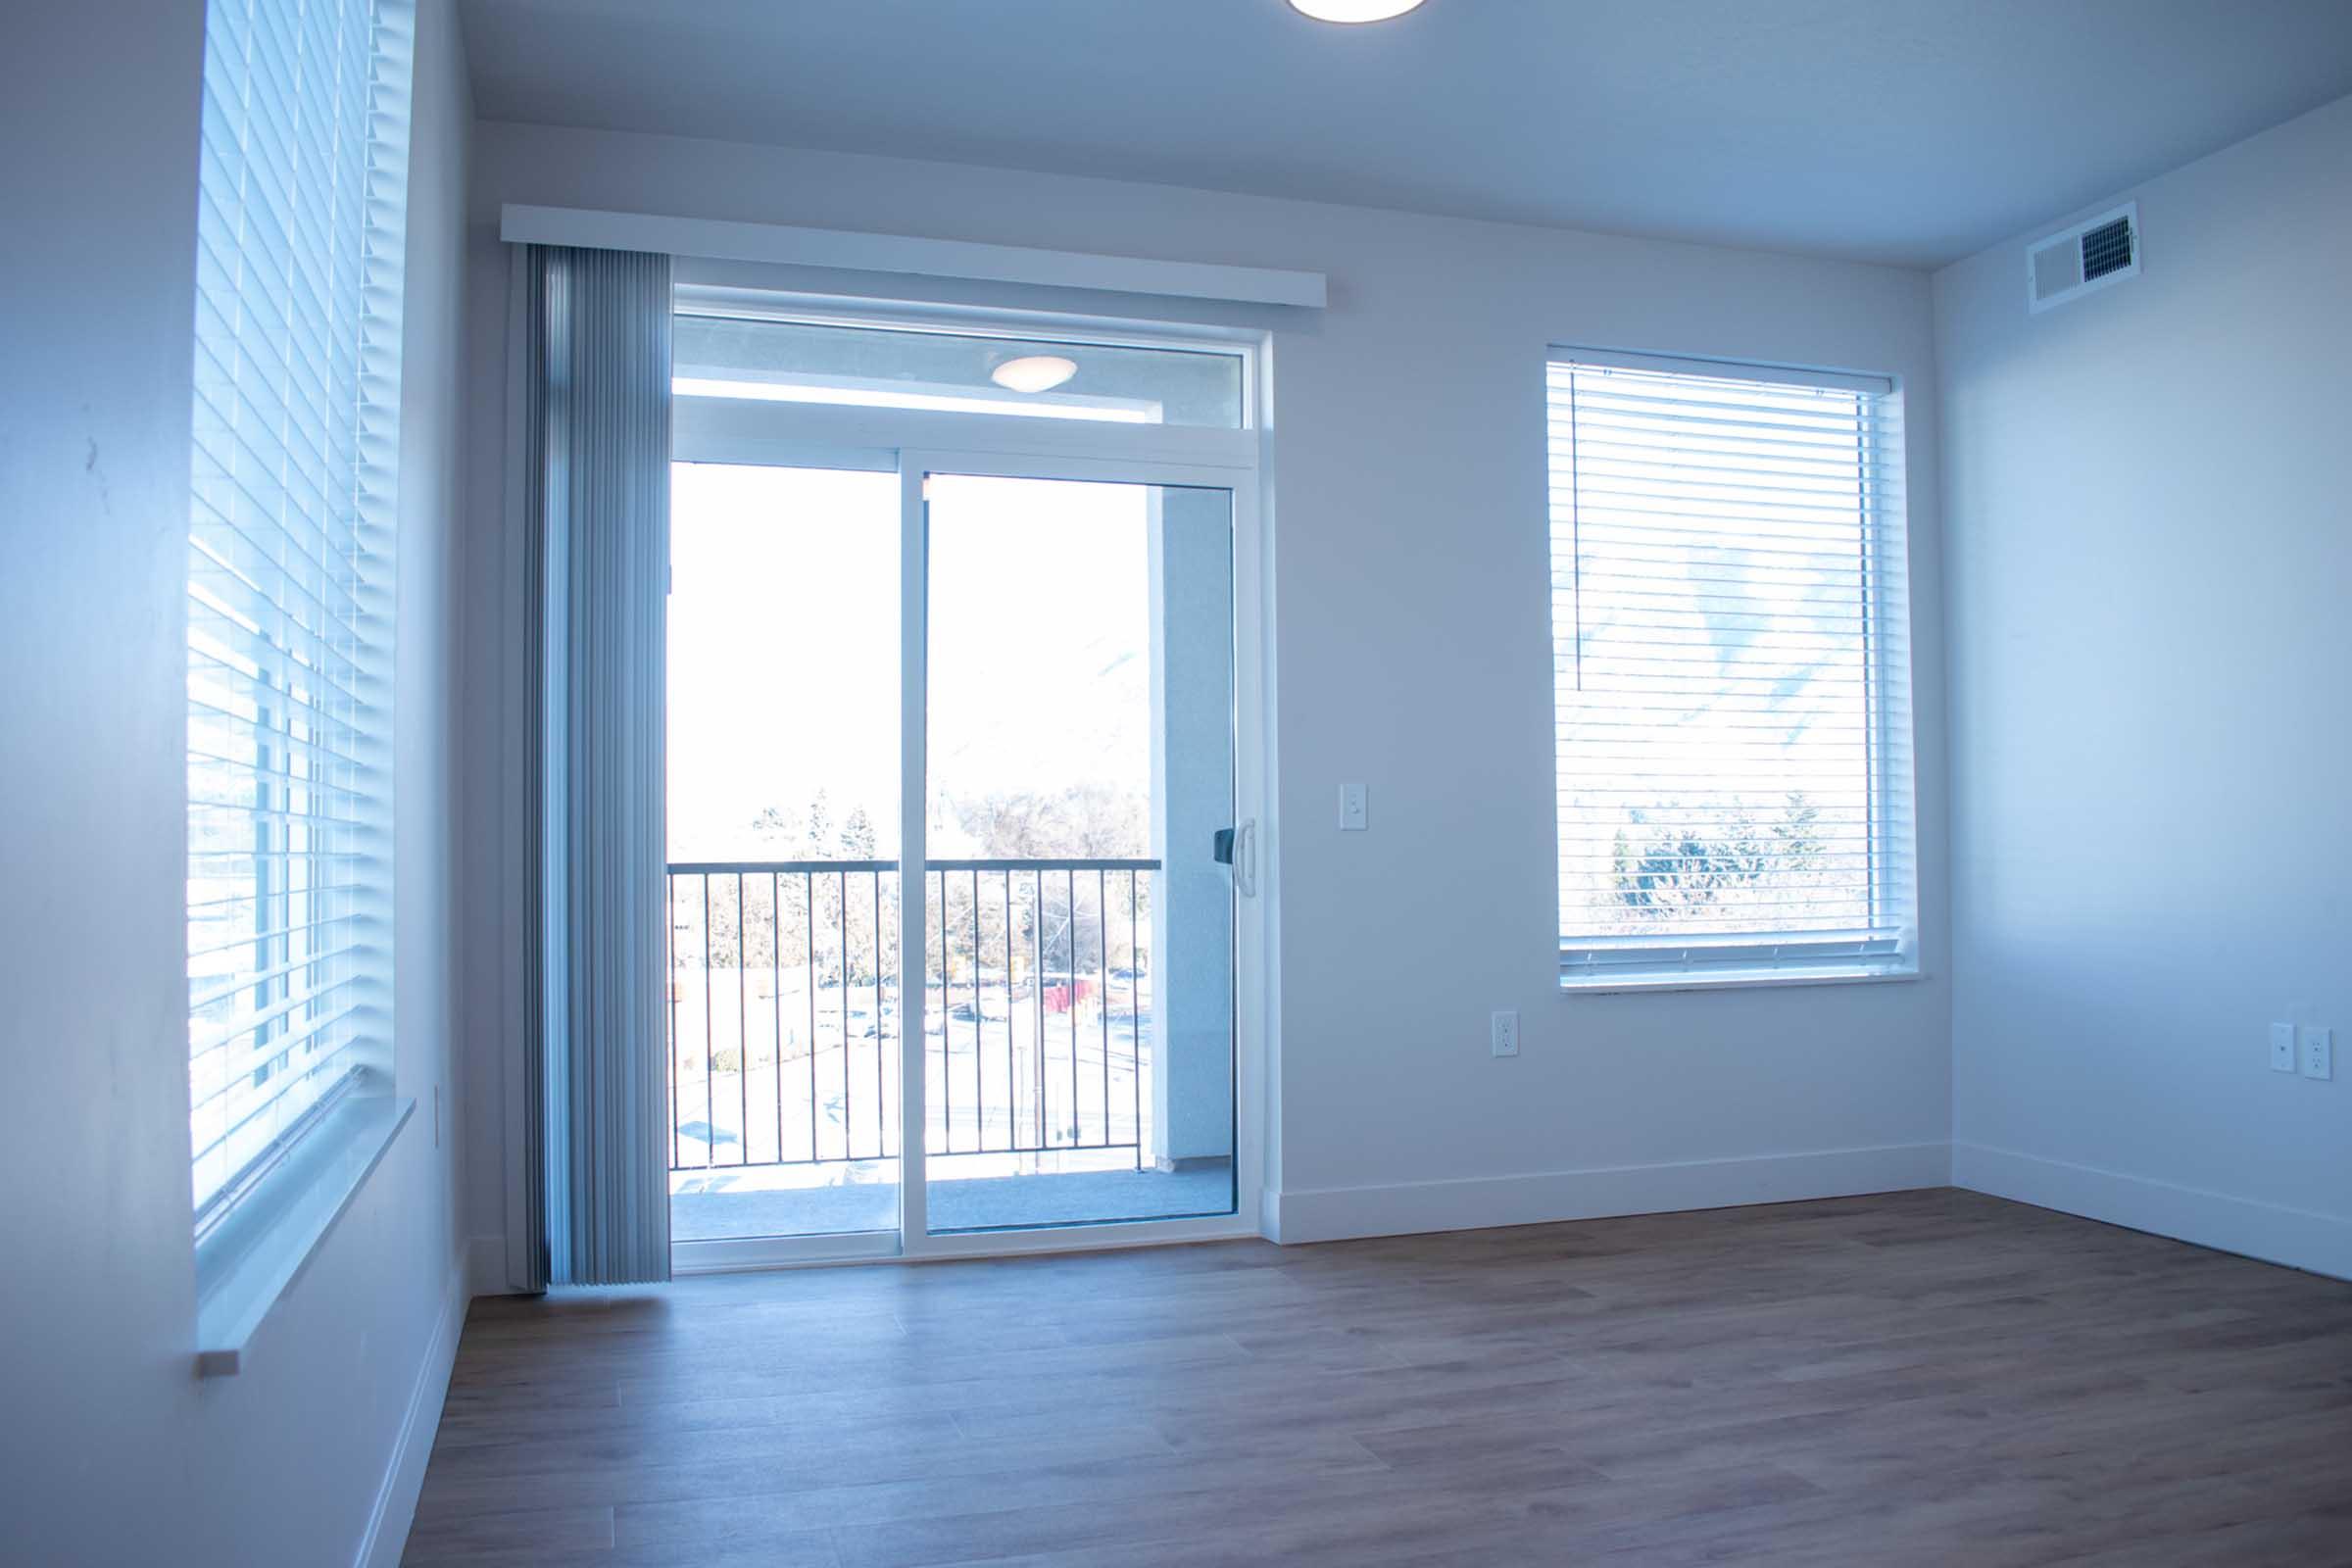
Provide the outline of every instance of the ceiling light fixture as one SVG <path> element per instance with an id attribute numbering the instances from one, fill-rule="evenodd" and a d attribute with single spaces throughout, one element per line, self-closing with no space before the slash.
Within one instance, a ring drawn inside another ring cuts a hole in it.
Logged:
<path id="1" fill-rule="evenodd" d="M 1294 9 L 1303 15 L 1316 20 L 1343 24 L 1366 24 L 1393 19 L 1417 9 L 1424 0 L 1288 0 Z"/>
<path id="2" fill-rule="evenodd" d="M 1009 359 L 991 369 L 991 379 L 1001 386 L 1021 393 L 1040 393 L 1063 384 L 1074 376 L 1078 368 L 1073 361 L 1059 356 L 1037 355 Z"/>

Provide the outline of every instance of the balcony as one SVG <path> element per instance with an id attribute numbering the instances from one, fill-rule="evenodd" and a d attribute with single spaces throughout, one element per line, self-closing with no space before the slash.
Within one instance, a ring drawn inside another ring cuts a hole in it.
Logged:
<path id="1" fill-rule="evenodd" d="M 1214 1093 L 1185 1087 L 1202 1073 L 1170 1073 L 1152 1042 L 1167 1037 L 1165 1004 L 1152 985 L 1153 907 L 1162 862 L 1144 858 L 936 859 L 927 867 L 923 1064 L 929 1220 L 932 1230 L 970 1230 L 1224 1213 L 1231 1208 L 1230 1074 Z M 668 1016 L 673 1236 L 678 1242 L 890 1231 L 899 1224 L 901 1024 L 898 864 L 858 858 L 671 864 Z M 1223 1116 L 1227 1127 L 1205 1154 L 1177 1146 L 1162 1102 L 1196 1122 Z"/>

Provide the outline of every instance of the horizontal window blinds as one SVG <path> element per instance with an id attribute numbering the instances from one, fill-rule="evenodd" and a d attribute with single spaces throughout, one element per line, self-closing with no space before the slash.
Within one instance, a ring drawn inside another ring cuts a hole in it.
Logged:
<path id="1" fill-rule="evenodd" d="M 404 0 L 214 0 L 207 8 L 201 131 L 191 525 L 188 562 L 188 970 L 193 1200 L 200 1236 L 362 1073 L 390 1070 L 390 792 L 395 466 L 412 12 Z"/>
<path id="2" fill-rule="evenodd" d="M 1914 916 L 1909 690 L 1899 400 L 1890 390 L 1846 378 L 1817 382 L 1710 365 L 1680 368 L 1563 358 L 1547 368 L 1562 973 L 1567 984 L 1813 971 L 1902 970 L 1912 965 Z"/>

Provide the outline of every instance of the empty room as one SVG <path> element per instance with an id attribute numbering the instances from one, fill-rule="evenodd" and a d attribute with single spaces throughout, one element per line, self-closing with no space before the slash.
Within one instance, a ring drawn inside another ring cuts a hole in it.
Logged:
<path id="1" fill-rule="evenodd" d="M 0 675 L 1 1562 L 32 1568 L 1194 1568 L 1246 1563 L 2352 1568 L 2352 0 L 7 0 L 0 34 Z"/>

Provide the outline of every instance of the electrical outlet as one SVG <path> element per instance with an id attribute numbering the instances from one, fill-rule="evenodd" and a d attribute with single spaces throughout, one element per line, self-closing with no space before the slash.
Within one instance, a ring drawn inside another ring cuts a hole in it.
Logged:
<path id="1" fill-rule="evenodd" d="M 2290 1023 L 2275 1023 L 2270 1026 L 2270 1065 L 2274 1071 L 2290 1074 L 2298 1071 L 2295 1026 Z"/>
<path id="2" fill-rule="evenodd" d="M 1515 1057 L 1520 1053 L 1519 1016 L 1517 1010 L 1495 1010 L 1492 1016 L 1491 1035 L 1492 1054 L 1496 1057 Z"/>
<path id="3" fill-rule="evenodd" d="M 2331 1029 L 2306 1026 L 2301 1031 L 2300 1069 L 2304 1077 L 2316 1080 L 2329 1080 L 2332 1076 L 2332 1044 Z"/>
<path id="4" fill-rule="evenodd" d="M 1368 826 L 1367 786 L 1361 783 L 1347 783 L 1342 785 L 1340 828 L 1344 831 L 1366 831 Z"/>

